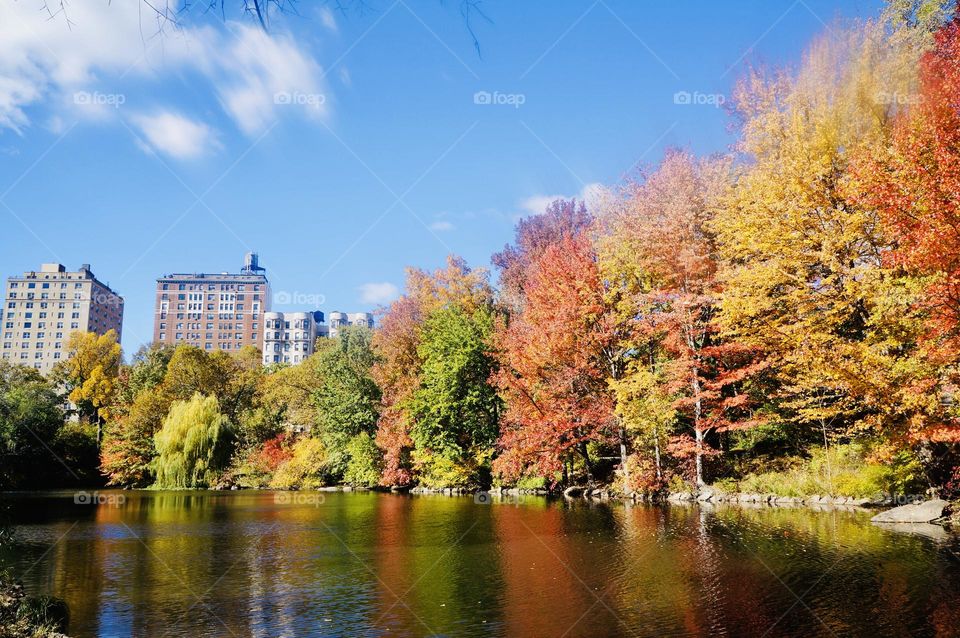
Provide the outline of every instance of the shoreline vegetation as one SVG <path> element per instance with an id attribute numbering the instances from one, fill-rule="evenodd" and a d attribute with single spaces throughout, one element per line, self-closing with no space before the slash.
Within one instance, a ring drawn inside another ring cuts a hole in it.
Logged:
<path id="1" fill-rule="evenodd" d="M 730 99 L 737 138 L 730 154 L 704 157 L 676 148 L 623 182 L 596 189 L 589 202 L 561 199 L 517 223 L 514 239 L 491 258 L 497 276 L 454 255 L 436 271 L 410 268 L 401 296 L 380 311 L 376 329 L 346 328 L 299 365 L 265 365 L 257 348 L 210 352 L 184 344 L 144 346 L 126 362 L 115 334 L 74 333 L 51 377 L 0 360 L 0 489 L 67 487 L 318 489 L 336 485 L 402 490 L 589 490 L 647 500 L 729 494 L 774 495 L 773 504 L 844 499 L 843 506 L 884 494 L 897 504 L 914 497 L 960 501 L 960 199 L 960 16 L 947 1 L 896 0 L 875 19 L 839 24 L 812 41 L 794 69 L 751 69 L 737 82 Z"/>

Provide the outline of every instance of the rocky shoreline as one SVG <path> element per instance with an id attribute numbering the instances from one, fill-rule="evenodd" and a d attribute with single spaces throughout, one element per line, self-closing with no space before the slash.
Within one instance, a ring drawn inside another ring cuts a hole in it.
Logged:
<path id="1" fill-rule="evenodd" d="M 720 504 L 746 507 L 793 508 L 803 507 L 815 510 L 881 510 L 871 521 L 888 525 L 933 523 L 948 526 L 960 526 L 960 503 L 953 504 L 942 500 L 915 495 L 880 495 L 870 498 L 818 495 L 802 497 L 779 496 L 775 494 L 729 493 L 707 487 L 697 493 L 686 491 L 652 495 L 635 492 L 627 495 L 608 486 L 570 486 L 561 492 L 542 488 L 525 489 L 521 488 L 494 487 L 488 490 L 459 487 L 433 488 L 420 486 L 360 487 L 343 485 L 322 487 L 308 491 L 328 492 L 362 492 L 373 491 L 427 495 L 458 496 L 472 496 L 477 503 L 486 503 L 516 500 L 522 497 L 562 497 L 569 500 L 579 499 L 590 501 L 626 501 L 656 504 L 695 505 L 707 506 Z"/>

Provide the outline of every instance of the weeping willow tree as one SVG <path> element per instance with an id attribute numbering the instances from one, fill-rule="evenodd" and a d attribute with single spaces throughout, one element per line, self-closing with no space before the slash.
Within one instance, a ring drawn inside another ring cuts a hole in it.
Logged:
<path id="1" fill-rule="evenodd" d="M 221 414 L 217 398 L 196 393 L 190 400 L 174 402 L 160 430 L 155 436 L 155 443 L 158 455 L 155 461 L 156 486 L 163 488 L 189 488 L 206 486 L 210 482 L 213 472 L 219 468 L 218 458 L 228 433 L 227 419 Z"/>

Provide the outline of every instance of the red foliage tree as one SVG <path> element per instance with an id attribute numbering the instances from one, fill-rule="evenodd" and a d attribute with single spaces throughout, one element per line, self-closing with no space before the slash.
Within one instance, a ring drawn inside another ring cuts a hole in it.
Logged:
<path id="1" fill-rule="evenodd" d="M 590 475 L 592 464 L 587 443 L 610 441 L 613 422 L 612 403 L 607 391 L 606 376 L 600 356 L 610 336 L 604 328 L 603 288 L 595 254 L 587 234 L 582 232 L 572 235 L 564 233 L 531 261 L 522 285 L 525 296 L 523 310 L 515 315 L 497 337 L 501 368 L 494 377 L 507 405 L 500 442 L 502 454 L 494 464 L 495 471 L 509 480 L 528 474 L 550 476 L 565 470 L 573 455 L 580 455 Z"/>
<path id="2" fill-rule="evenodd" d="M 500 299 L 513 309 L 518 310 L 522 302 L 525 284 L 531 266 L 543 253 L 548 247 L 559 242 L 564 238 L 572 237 L 590 228 L 593 220 L 587 211 L 583 201 L 572 200 L 555 200 L 547 208 L 544 213 L 523 219 L 516 224 L 516 245 L 508 245 L 500 252 L 493 255 L 491 261 L 500 271 Z"/>
<path id="3" fill-rule="evenodd" d="M 935 45 L 921 58 L 919 94 L 916 103 L 898 116 L 888 147 L 869 151 L 856 158 L 851 169 L 850 199 L 857 203 L 875 208 L 895 247 L 883 256 L 887 266 L 905 268 L 908 272 L 931 278 L 920 303 L 928 316 L 928 328 L 923 344 L 936 362 L 948 369 L 960 360 L 960 7 L 960 2 L 953 20 L 935 33 Z M 960 443 L 960 424 L 948 417 L 915 427 L 910 435 L 917 440 Z"/>
<path id="4" fill-rule="evenodd" d="M 926 305 L 930 312 L 930 340 L 940 342 L 945 352 L 956 354 L 960 345 L 960 10 L 957 15 L 936 34 L 934 47 L 922 57 L 920 68 L 920 91 L 917 103 L 899 116 L 888 147 L 858 158 L 852 167 L 853 181 L 850 199 L 876 209 L 895 243 L 895 249 L 885 255 L 888 265 L 902 265 L 914 272 L 935 277 L 927 290 Z"/>

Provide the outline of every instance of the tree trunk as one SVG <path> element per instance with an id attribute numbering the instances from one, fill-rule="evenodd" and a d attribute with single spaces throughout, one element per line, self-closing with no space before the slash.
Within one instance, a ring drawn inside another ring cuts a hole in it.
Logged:
<path id="1" fill-rule="evenodd" d="M 660 453 L 659 442 L 659 436 L 658 429 L 655 425 L 654 430 L 654 450 L 655 456 L 656 476 L 659 482 L 662 478 L 662 474 Z"/>
<path id="2" fill-rule="evenodd" d="M 620 450 L 621 466 L 623 477 L 623 492 L 625 495 L 630 493 L 629 471 L 627 464 L 628 458 L 627 435 L 626 430 L 621 421 L 619 428 Z"/>
<path id="3" fill-rule="evenodd" d="M 696 444 L 695 456 L 696 470 L 696 487 L 698 491 L 705 485 L 703 478 L 703 453 L 704 433 L 701 427 L 702 413 L 702 406 L 700 394 L 700 386 L 698 377 L 695 372 L 691 383 L 691 387 L 694 398 L 694 428 Z"/>
<path id="4" fill-rule="evenodd" d="M 594 481 L 593 470 L 592 464 L 590 458 L 586 443 L 585 441 L 580 443 L 580 451 L 585 463 L 587 474 L 588 480 L 588 484 L 592 486 Z"/>

